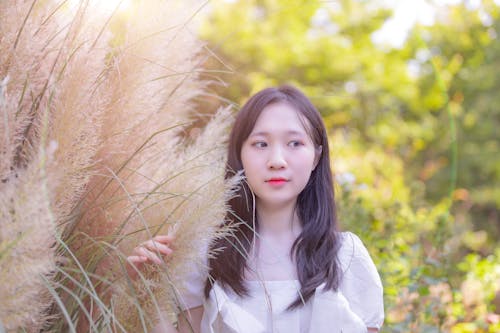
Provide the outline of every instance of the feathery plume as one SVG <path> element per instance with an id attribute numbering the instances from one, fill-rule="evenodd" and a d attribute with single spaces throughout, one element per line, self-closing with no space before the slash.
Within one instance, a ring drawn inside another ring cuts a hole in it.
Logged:
<path id="1" fill-rule="evenodd" d="M 0 260 L 2 266 L 0 284 L 0 320 L 7 329 L 37 331 L 43 326 L 48 330 L 141 330 L 153 323 L 159 308 L 175 313 L 179 304 L 176 291 L 182 288 L 183 278 L 193 263 L 203 269 L 207 244 L 222 231 L 218 228 L 225 214 L 225 204 L 235 183 L 224 183 L 225 139 L 231 118 L 229 109 L 221 109 L 191 145 L 186 132 L 195 116 L 193 100 L 202 95 L 207 82 L 200 79 L 202 64 L 202 45 L 190 28 L 193 17 L 204 5 L 197 1 L 181 2 L 150 1 L 132 3 L 134 14 L 127 18 L 122 32 L 113 27 L 116 14 L 99 11 L 100 1 L 61 2 L 48 0 L 43 2 L 0 1 L 0 180 Z M 175 232 L 178 249 L 166 267 L 154 267 L 137 291 L 132 288 L 119 265 L 138 243 L 156 234 Z M 50 142 L 50 163 L 46 164 L 45 142 Z M 49 291 L 53 295 L 52 303 L 46 299 Z M 131 303 L 137 311 L 130 314 Z"/>
<path id="2" fill-rule="evenodd" d="M 54 174 L 50 171 L 53 161 L 52 157 L 57 144 L 51 141 L 48 152 L 46 147 L 48 128 L 48 94 L 45 93 L 49 84 L 51 67 L 56 57 L 55 53 L 48 50 L 48 40 L 34 36 L 50 36 L 52 41 L 57 27 L 52 24 L 42 24 L 47 11 L 42 8 L 34 10 L 34 2 L 16 1 L 1 1 L 0 6 L 0 116 L 0 263 L 2 268 L 0 272 L 0 320 L 8 331 L 24 329 L 28 331 L 38 331 L 47 319 L 45 312 L 50 304 L 46 281 L 54 273 L 56 260 L 54 242 L 56 217 L 53 210 L 52 203 L 55 180 Z"/>
<path id="3" fill-rule="evenodd" d="M 0 320 L 8 331 L 16 331 L 22 328 L 28 331 L 38 331 L 47 319 L 45 312 L 50 304 L 46 281 L 54 274 L 56 262 L 54 240 L 56 231 L 55 224 L 55 217 L 51 208 L 51 176 L 46 174 L 46 156 L 44 152 L 40 151 L 36 160 L 32 160 L 25 169 L 16 170 L 16 175 L 7 182 L 0 185 L 0 264 L 1 268 L 0 273 Z"/>
<path id="4" fill-rule="evenodd" d="M 225 139 L 232 120 L 229 109 L 221 109 L 192 144 L 176 151 L 172 159 L 165 156 L 151 163 L 151 166 L 163 165 L 152 174 L 155 178 L 164 180 L 149 193 L 162 193 L 165 198 L 157 197 L 141 204 L 139 212 L 141 219 L 137 219 L 126 228 L 128 234 L 134 234 L 136 237 L 127 237 L 120 246 L 123 253 L 130 253 L 140 240 L 148 239 L 155 233 L 165 234 L 170 232 L 174 234 L 176 250 L 165 265 L 154 267 L 145 276 L 145 280 L 140 280 L 133 287 L 132 297 L 129 282 L 125 279 L 116 289 L 129 292 L 116 292 L 115 303 L 117 308 L 131 308 L 138 299 L 142 308 L 135 313 L 127 312 L 128 322 L 132 329 L 140 329 L 141 315 L 150 319 L 147 324 L 154 324 L 161 310 L 171 316 L 177 313 L 183 302 L 178 296 L 188 273 L 193 269 L 199 270 L 202 275 L 206 268 L 206 251 L 211 240 L 224 231 L 219 229 L 227 208 L 226 203 L 237 183 L 238 178 L 228 182 L 224 182 L 225 150 Z"/>

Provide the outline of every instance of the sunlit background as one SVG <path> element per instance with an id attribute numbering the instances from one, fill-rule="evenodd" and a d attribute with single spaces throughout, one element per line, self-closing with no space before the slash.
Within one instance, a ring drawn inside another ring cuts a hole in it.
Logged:
<path id="1" fill-rule="evenodd" d="M 216 111 L 227 106 L 238 109 L 252 93 L 266 87 L 290 82 L 305 91 L 321 113 L 328 129 L 341 227 L 359 234 L 376 264 L 383 281 L 386 318 L 382 332 L 414 332 L 489 333 L 500 332 L 500 80 L 500 0 L 253 0 L 171 1 L 111 0 L 103 1 L 0 1 L 0 110 L 5 110 L 1 129 L 0 198 L 0 324 L 13 331 L 45 326 L 57 331 L 148 331 L 144 317 L 152 298 L 134 300 L 122 309 L 114 301 L 124 292 L 102 293 L 94 284 L 113 288 L 121 271 L 93 263 L 95 258 L 107 258 L 116 238 L 132 247 L 139 241 L 136 229 L 125 235 L 113 229 L 123 222 L 165 224 L 171 211 L 177 212 L 176 223 L 185 221 L 186 249 L 197 241 L 200 221 L 189 216 L 214 216 L 213 193 L 223 194 L 222 186 L 206 191 L 211 195 L 194 196 L 197 177 L 217 177 L 200 173 L 196 158 L 221 147 L 229 115 Z M 177 178 L 182 167 L 188 176 L 174 188 L 155 188 Z M 32 237 L 52 229 L 61 239 L 40 240 Z M 102 189 L 103 199 L 96 205 L 91 189 Z M 179 197 L 190 198 L 179 210 L 173 204 Z M 40 297 L 48 291 L 53 298 L 48 302 Z M 81 23 L 82 31 L 68 28 Z M 137 219 L 137 210 L 148 218 Z"/>
<path id="2" fill-rule="evenodd" d="M 361 235 L 383 276 L 387 316 L 383 332 L 500 332 L 500 137 L 496 129 L 500 124 L 499 77 L 496 73 L 500 67 L 500 0 L 474 0 L 288 1 L 208 1 L 200 34 L 216 55 L 205 66 L 220 71 L 225 84 L 213 83 L 214 92 L 239 106 L 250 94 L 266 86 L 289 82 L 304 89 L 322 113 L 331 133 L 333 167 L 336 174 L 342 226 Z"/>

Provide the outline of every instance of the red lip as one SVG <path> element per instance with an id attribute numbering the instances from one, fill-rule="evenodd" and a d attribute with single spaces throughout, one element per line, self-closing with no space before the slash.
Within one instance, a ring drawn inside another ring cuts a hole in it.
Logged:
<path id="1" fill-rule="evenodd" d="M 272 179 L 268 179 L 267 182 L 271 184 L 281 184 L 287 182 L 288 180 L 284 178 L 270 178 Z"/>

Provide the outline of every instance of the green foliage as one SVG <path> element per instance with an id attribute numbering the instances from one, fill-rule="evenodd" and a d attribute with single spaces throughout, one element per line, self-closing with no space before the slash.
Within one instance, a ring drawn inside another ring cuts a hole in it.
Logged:
<path id="1" fill-rule="evenodd" d="M 500 43 L 497 37 L 500 30 L 500 8 L 491 1 L 484 1 L 478 10 L 468 10 L 464 4 L 451 8 L 447 13 L 447 19 L 431 27 L 420 27 L 414 30 L 413 38 L 407 43 L 408 52 L 427 52 L 429 60 L 420 62 L 421 72 L 419 83 L 423 95 L 421 108 L 437 114 L 442 108 L 442 102 L 438 102 L 439 96 L 434 88 L 438 80 L 435 74 L 439 73 L 446 89 L 450 110 L 455 122 L 458 135 L 457 139 L 460 147 L 457 180 L 457 187 L 467 190 L 467 197 L 473 204 L 475 219 L 469 222 L 491 233 L 495 238 L 499 238 L 499 228 L 490 226 L 497 224 L 499 202 L 498 190 L 500 183 L 498 144 L 499 138 L 496 128 L 500 125 L 499 120 L 500 111 L 496 106 L 500 101 L 497 92 L 500 87 L 500 81 L 495 69 L 500 65 Z M 429 141 L 424 155 L 418 156 L 416 161 L 435 165 L 434 169 L 428 172 L 425 178 L 429 198 L 434 199 L 444 195 L 445 184 L 449 181 L 450 166 L 449 159 L 449 126 L 442 126 L 440 133 Z M 447 119 L 440 117 L 441 125 L 447 124 Z M 426 42 L 421 42 L 424 35 Z M 462 20 L 465 15 L 468 19 Z"/>
<path id="2" fill-rule="evenodd" d="M 213 88 L 223 97 L 241 104 L 252 92 L 271 84 L 292 83 L 302 88 L 311 98 L 322 114 L 331 134 L 333 168 L 337 175 L 337 187 L 342 227 L 356 232 L 367 246 L 381 274 L 385 289 L 386 317 L 383 332 L 494 332 L 499 330 L 500 310 L 492 304 L 493 297 L 500 294 L 498 239 L 500 235 L 500 162 L 498 128 L 500 124 L 500 80 L 496 70 L 500 67 L 500 10 L 493 0 L 486 0 L 474 7 L 467 3 L 442 7 L 433 26 L 414 26 L 405 44 L 399 49 L 374 44 L 371 37 L 392 13 L 374 1 L 272 1 L 243 0 L 231 2 L 211 1 L 210 14 L 200 32 L 217 55 L 217 61 L 209 62 L 208 67 L 229 69 L 230 73 L 221 76 L 229 86 Z M 472 309 L 466 292 L 474 286 L 482 290 Z"/>

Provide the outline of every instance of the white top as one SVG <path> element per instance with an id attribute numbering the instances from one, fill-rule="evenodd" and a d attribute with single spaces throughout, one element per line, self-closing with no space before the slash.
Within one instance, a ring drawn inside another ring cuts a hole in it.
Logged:
<path id="1" fill-rule="evenodd" d="M 181 296 L 184 309 L 205 305 L 201 326 L 201 333 L 335 333 L 366 332 L 368 327 L 380 328 L 384 319 L 383 290 L 380 278 L 374 264 L 361 240 L 354 233 L 344 232 L 342 236 L 342 245 L 339 251 L 339 259 L 343 273 L 338 291 L 323 291 L 323 284 L 317 288 L 315 293 L 306 304 L 292 311 L 285 310 L 299 296 L 300 284 L 297 280 L 269 281 L 246 281 L 250 297 L 240 297 L 230 290 L 222 289 L 219 284 L 215 283 L 207 299 L 202 295 L 206 278 L 195 272 L 187 279 L 186 290 Z"/>

